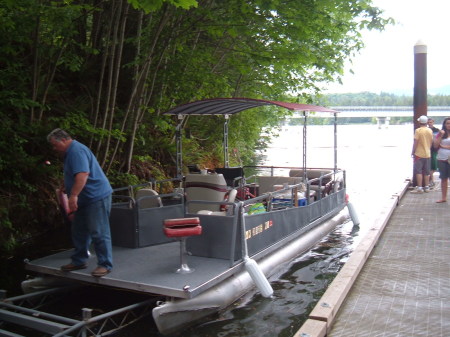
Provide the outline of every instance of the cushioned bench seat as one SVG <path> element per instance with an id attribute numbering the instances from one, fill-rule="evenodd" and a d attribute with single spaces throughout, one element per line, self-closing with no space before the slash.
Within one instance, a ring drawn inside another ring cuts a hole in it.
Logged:
<path id="1" fill-rule="evenodd" d="M 294 185 L 298 184 L 302 182 L 302 178 L 300 177 L 295 177 L 275 176 L 259 176 L 258 175 L 257 180 L 259 187 L 259 194 L 261 195 L 266 193 L 275 191 L 274 185 L 283 185 L 287 183 L 289 185 Z"/>

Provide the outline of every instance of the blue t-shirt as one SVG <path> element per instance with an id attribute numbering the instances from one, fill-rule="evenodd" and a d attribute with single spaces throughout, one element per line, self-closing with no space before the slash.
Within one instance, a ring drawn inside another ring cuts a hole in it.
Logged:
<path id="1" fill-rule="evenodd" d="M 87 172 L 89 175 L 86 184 L 78 196 L 78 206 L 81 207 L 90 203 L 103 199 L 112 193 L 112 188 L 106 176 L 100 166 L 95 156 L 89 148 L 75 140 L 74 139 L 65 154 L 64 163 L 64 180 L 66 191 L 70 197 L 70 195 L 75 179 L 75 175 L 81 172 Z"/>

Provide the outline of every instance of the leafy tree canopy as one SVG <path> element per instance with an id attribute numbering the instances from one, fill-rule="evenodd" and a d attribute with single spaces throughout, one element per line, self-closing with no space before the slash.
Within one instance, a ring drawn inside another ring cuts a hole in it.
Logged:
<path id="1" fill-rule="evenodd" d="M 61 165 L 44 166 L 45 159 L 60 163 L 51 152 L 44 137 L 55 127 L 63 127 L 76 138 L 91 147 L 116 188 L 140 180 L 164 177 L 174 172 L 174 119 L 164 116 L 163 112 L 176 105 L 199 99 L 215 97 L 246 97 L 282 100 L 294 96 L 294 101 L 309 103 L 320 89 L 316 83 L 340 80 L 345 60 L 355 55 L 363 46 L 360 33 L 362 29 L 381 29 L 393 22 L 367 0 L 197 0 L 100 0 L 60 1 L 0 0 L 0 125 L 0 168 L 3 178 L 0 184 L 0 248 L 11 248 L 25 236 L 41 230 L 43 222 L 54 225 L 56 211 L 53 189 L 59 185 Z M 282 112 L 264 109 L 256 111 L 249 111 L 231 120 L 230 128 L 233 135 L 230 146 L 239 150 L 240 158 L 231 157 L 236 163 L 252 164 L 255 160 L 255 148 L 265 147 L 265 140 L 259 136 L 262 129 L 272 130 L 283 116 Z M 189 119 L 184 127 L 190 130 L 190 138 L 185 140 L 186 163 L 223 165 L 217 149 L 222 137 L 216 128 L 222 122 L 216 119 Z"/>
<path id="2" fill-rule="evenodd" d="M 157 10 L 161 9 L 164 3 L 168 4 L 185 9 L 189 9 L 189 8 L 198 6 L 198 1 L 194 0 L 127 0 L 132 5 L 134 9 L 141 10 L 148 14 Z"/>

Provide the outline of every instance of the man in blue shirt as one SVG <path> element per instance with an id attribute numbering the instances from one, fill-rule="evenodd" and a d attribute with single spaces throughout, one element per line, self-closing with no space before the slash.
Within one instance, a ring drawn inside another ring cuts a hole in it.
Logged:
<path id="1" fill-rule="evenodd" d="M 89 257 L 89 245 L 93 242 L 97 258 L 97 267 L 91 272 L 93 276 L 100 277 L 109 273 L 112 268 L 112 249 L 109 219 L 111 204 L 112 187 L 91 150 L 71 137 L 68 133 L 61 129 L 54 129 L 47 137 L 54 150 L 64 156 L 64 188 L 68 196 L 69 208 L 74 215 L 71 229 L 74 252 L 71 256 L 72 262 L 60 268 L 64 271 L 71 271 L 87 268 L 87 261 Z"/>

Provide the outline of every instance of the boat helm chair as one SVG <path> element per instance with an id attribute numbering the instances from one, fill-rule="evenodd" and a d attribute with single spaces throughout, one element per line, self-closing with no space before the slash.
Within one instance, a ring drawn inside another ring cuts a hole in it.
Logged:
<path id="1" fill-rule="evenodd" d="M 188 213 L 214 214 L 215 215 L 224 215 L 227 213 L 222 209 L 221 202 L 234 202 L 237 191 L 233 189 L 229 190 L 224 177 L 222 174 L 214 174 L 190 174 L 186 175 L 185 186 L 186 200 L 191 202 L 188 206 Z M 214 204 L 200 203 L 196 203 L 192 201 L 210 201 L 216 202 Z"/>
<path id="2" fill-rule="evenodd" d="M 196 235 L 200 235 L 202 232 L 202 228 L 200 224 L 200 219 L 197 217 L 193 217 L 191 218 L 184 218 L 168 219 L 164 220 L 164 233 L 167 237 L 172 238 L 178 239 L 180 242 L 180 268 L 175 272 L 182 274 L 191 273 L 195 270 L 187 265 L 187 260 L 186 241 L 188 237 Z"/>

